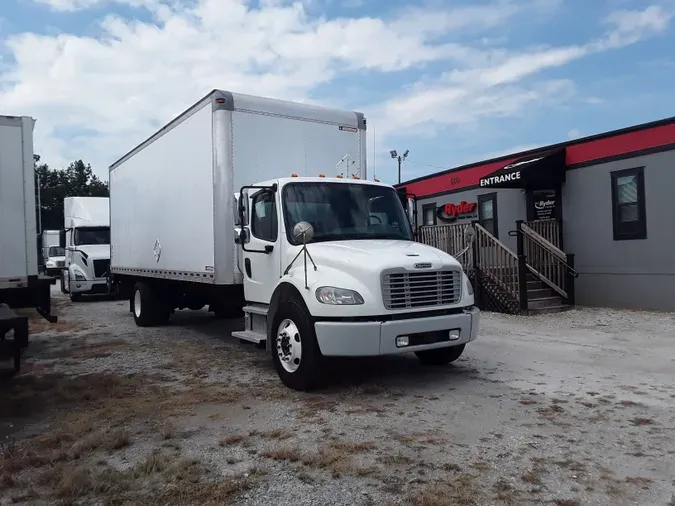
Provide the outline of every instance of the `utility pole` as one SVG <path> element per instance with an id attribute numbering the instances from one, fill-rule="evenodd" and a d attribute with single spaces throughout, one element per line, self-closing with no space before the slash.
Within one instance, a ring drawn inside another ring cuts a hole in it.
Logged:
<path id="1" fill-rule="evenodd" d="M 41 205 L 41 192 L 40 177 L 38 173 L 37 175 L 37 192 L 38 210 L 38 214 L 37 218 L 38 224 L 38 236 L 41 232 L 41 210 L 42 212 Z"/>
<path id="2" fill-rule="evenodd" d="M 398 181 L 399 185 L 401 182 L 401 171 L 402 161 L 404 161 L 407 157 L 409 153 L 409 150 L 407 150 L 402 154 L 404 155 L 398 155 L 397 151 L 395 150 L 391 150 L 390 152 L 391 158 L 396 159 L 397 159 L 398 163 Z"/>

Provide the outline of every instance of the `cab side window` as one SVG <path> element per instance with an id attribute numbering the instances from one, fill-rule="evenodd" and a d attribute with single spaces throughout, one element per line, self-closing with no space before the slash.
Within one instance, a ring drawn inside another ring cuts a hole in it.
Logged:
<path id="1" fill-rule="evenodd" d="M 273 193 L 267 192 L 259 192 L 252 198 L 251 232 L 254 237 L 265 241 L 276 242 L 278 234 L 278 223 L 275 197 Z"/>

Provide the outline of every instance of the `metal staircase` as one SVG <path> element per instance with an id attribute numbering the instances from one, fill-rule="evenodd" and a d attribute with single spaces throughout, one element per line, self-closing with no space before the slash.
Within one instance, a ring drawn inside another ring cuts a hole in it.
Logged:
<path id="1" fill-rule="evenodd" d="M 417 231 L 417 240 L 447 252 L 459 260 L 474 286 L 477 305 L 484 310 L 513 314 L 535 314 L 559 312 L 574 307 L 574 281 L 578 275 L 574 268 L 574 256 L 566 253 L 560 248 L 560 229 L 557 220 L 531 222 L 517 221 L 515 229 L 508 234 L 517 238 L 517 251 L 513 252 L 477 222 L 464 224 L 425 226 Z"/>

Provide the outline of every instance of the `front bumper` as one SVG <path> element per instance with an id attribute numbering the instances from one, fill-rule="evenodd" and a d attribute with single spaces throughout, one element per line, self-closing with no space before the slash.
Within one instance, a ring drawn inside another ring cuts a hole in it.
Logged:
<path id="1" fill-rule="evenodd" d="M 71 280 L 69 288 L 71 292 L 76 293 L 102 294 L 108 292 L 108 286 L 106 278 L 99 278 L 101 279 L 87 280 Z"/>
<path id="2" fill-rule="evenodd" d="M 320 350 L 324 356 L 372 356 L 407 353 L 460 345 L 474 340 L 478 337 L 480 310 L 476 307 L 470 307 L 460 313 L 440 316 L 431 316 L 392 321 L 370 321 L 364 322 L 320 321 L 315 323 L 315 330 Z M 459 330 L 459 338 L 452 341 L 448 340 L 402 347 L 397 347 L 395 339 L 399 336 L 410 336 L 413 342 L 416 335 L 436 333 L 447 336 L 451 330 Z"/>

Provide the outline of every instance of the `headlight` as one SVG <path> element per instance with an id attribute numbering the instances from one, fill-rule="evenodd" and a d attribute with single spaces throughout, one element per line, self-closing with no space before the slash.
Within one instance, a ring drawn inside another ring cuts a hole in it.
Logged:
<path id="1" fill-rule="evenodd" d="M 468 295 L 474 295 L 474 290 L 472 284 L 469 279 L 470 278 L 466 277 L 466 281 L 467 291 Z"/>
<path id="2" fill-rule="evenodd" d="M 316 290 L 316 297 L 318 301 L 324 304 L 339 305 L 357 305 L 364 304 L 364 300 L 358 292 L 352 290 L 333 287 L 327 286 L 329 287 L 321 287 Z"/>
<path id="3" fill-rule="evenodd" d="M 81 273 L 77 271 L 75 273 L 75 280 L 79 280 L 83 281 L 86 280 L 85 276 Z"/>
<path id="4" fill-rule="evenodd" d="M 55 265 L 53 261 L 47 261 L 46 263 L 46 267 L 55 267 Z"/>

